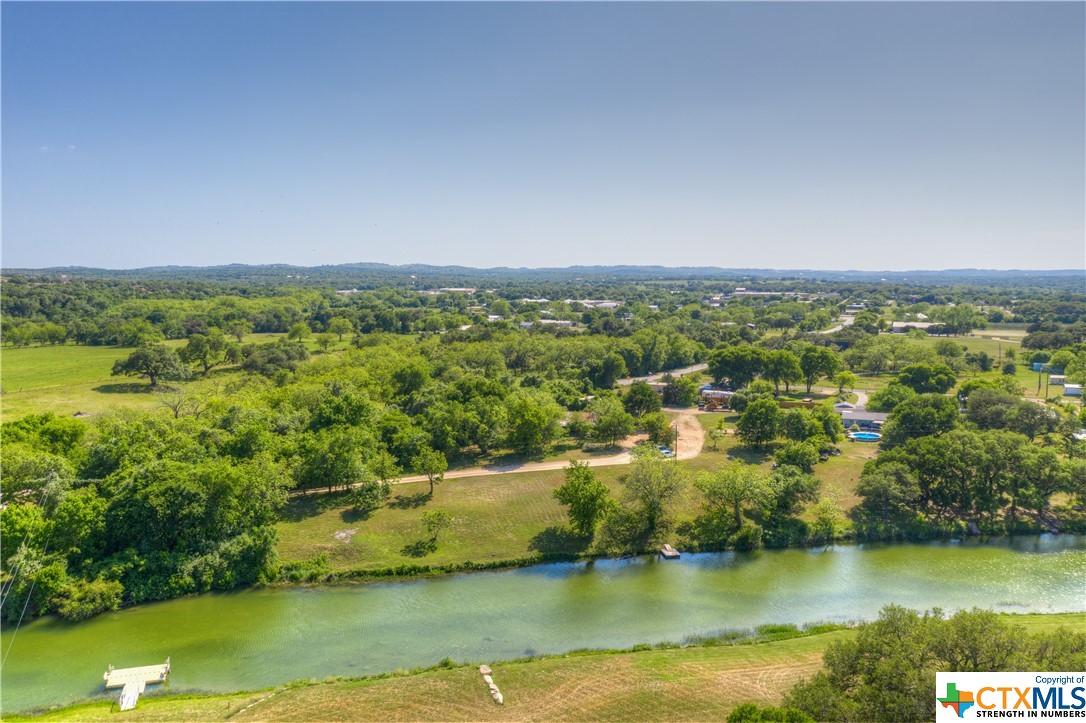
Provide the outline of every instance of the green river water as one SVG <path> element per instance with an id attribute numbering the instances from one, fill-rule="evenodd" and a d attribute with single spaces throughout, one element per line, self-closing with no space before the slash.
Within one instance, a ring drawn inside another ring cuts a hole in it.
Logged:
<path id="1" fill-rule="evenodd" d="M 132 608 L 73 625 L 45 618 L 0 634 L 0 652 L 9 653 L 0 675 L 3 710 L 16 711 L 65 703 L 101 694 L 104 668 L 156 664 L 172 656 L 169 690 L 228 691 L 263 687 L 302 678 L 365 674 L 432 664 L 447 656 L 457 661 L 491 662 L 536 653 L 557 653 L 579 648 L 624 647 L 770 623 L 805 623 L 873 619 L 884 604 L 895 603 L 918 609 L 938 606 L 948 610 L 977 606 L 1006 612 L 1065 612 L 1086 610 L 1086 536 L 1048 535 L 984 543 L 840 546 L 831 549 L 689 554 L 674 562 L 650 558 L 543 565 L 529 568 L 408 581 L 322 587 L 258 589 L 188 598 Z"/>

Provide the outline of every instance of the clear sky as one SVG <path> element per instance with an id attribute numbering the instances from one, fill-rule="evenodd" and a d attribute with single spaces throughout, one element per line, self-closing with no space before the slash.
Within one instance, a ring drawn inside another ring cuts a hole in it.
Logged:
<path id="1" fill-rule="evenodd" d="M 618 263 L 739 267 L 895 269 L 982 268 L 1086 268 L 1086 4 L 1077 3 L 439 3 L 2 3 L 3 266 L 83 265 L 122 268 L 166 264 L 377 262 L 528 266 Z"/>

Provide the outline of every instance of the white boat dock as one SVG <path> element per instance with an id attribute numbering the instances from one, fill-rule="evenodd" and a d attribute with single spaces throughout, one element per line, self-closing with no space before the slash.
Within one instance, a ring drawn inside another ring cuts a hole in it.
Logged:
<path id="1" fill-rule="evenodd" d="M 169 674 L 171 666 L 170 657 L 163 664 L 120 669 L 109 666 L 103 677 L 106 690 L 119 688 L 123 689 L 119 701 L 122 712 L 134 708 L 140 695 L 144 692 L 146 685 L 164 682 Z"/>

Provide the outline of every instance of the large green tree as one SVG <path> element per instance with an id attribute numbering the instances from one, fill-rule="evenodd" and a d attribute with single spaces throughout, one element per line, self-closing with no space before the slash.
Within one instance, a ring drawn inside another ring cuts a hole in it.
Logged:
<path id="1" fill-rule="evenodd" d="M 799 358 L 793 353 L 785 348 L 768 353 L 764 376 L 774 383 L 776 393 L 780 393 L 780 385 L 783 381 L 786 386 L 786 391 L 790 390 L 790 383 L 802 380 L 803 376 Z"/>
<path id="2" fill-rule="evenodd" d="M 571 460 L 569 466 L 564 470 L 565 482 L 553 492 L 555 499 L 569 508 L 568 513 L 571 526 L 577 534 L 583 537 L 591 537 L 594 533 L 598 522 L 613 504 L 608 486 L 597 480 L 588 463 Z"/>
<path id="3" fill-rule="evenodd" d="M 205 375 L 209 373 L 211 369 L 225 363 L 236 363 L 242 360 L 241 347 L 235 342 L 228 340 L 221 330 L 212 328 L 206 335 L 197 333 L 190 336 L 187 344 L 179 352 L 180 358 L 187 363 L 200 365 Z"/>
<path id="4" fill-rule="evenodd" d="M 662 403 L 661 397 L 653 388 L 643 381 L 633 382 L 623 397 L 623 403 L 627 412 L 638 418 L 650 413 L 657 412 L 661 409 Z"/>
<path id="5" fill-rule="evenodd" d="M 354 329 L 353 325 L 350 320 L 343 317 L 333 317 L 329 322 L 327 329 L 328 333 L 337 335 L 339 341 L 342 341 L 345 334 L 351 333 Z"/>
<path id="6" fill-rule="evenodd" d="M 681 466 L 656 455 L 642 454 L 635 458 L 622 481 L 627 501 L 638 506 L 641 517 L 650 533 L 656 531 L 665 517 L 668 506 L 680 493 L 686 485 L 686 470 Z"/>
<path id="7" fill-rule="evenodd" d="M 561 433 L 559 422 L 563 414 L 561 409 L 549 395 L 535 390 L 526 390 L 522 389 L 510 395 L 507 401 L 507 409 L 509 428 L 509 446 L 522 455 L 543 452 Z"/>
<path id="8" fill-rule="evenodd" d="M 942 394 L 950 390 L 956 382 L 956 377 L 952 369 L 945 364 L 916 363 L 905 367 L 898 373 L 897 382 L 909 388 L 918 393 L 935 393 Z"/>
<path id="9" fill-rule="evenodd" d="M 957 425 L 959 416 L 958 403 L 954 398 L 933 394 L 924 394 L 911 397 L 898 404 L 890 414 L 883 428 L 881 444 L 887 448 L 899 445 L 910 439 L 941 434 L 952 429 Z"/>
<path id="10" fill-rule="evenodd" d="M 765 477 L 761 474 L 756 466 L 739 463 L 722 465 L 713 473 L 703 473 L 698 477 L 697 486 L 705 498 L 707 508 L 710 513 L 726 511 L 733 516 L 734 525 L 737 529 L 742 526 L 742 513 L 745 506 L 752 509 L 757 507 L 769 493 L 769 487 Z"/>
<path id="11" fill-rule="evenodd" d="M 921 494 L 920 487 L 914 475 L 905 464 L 895 463 L 876 467 L 863 473 L 855 491 L 861 498 L 861 502 L 853 511 L 853 517 L 857 523 L 861 537 L 877 539 L 889 538 L 893 539 L 905 536 L 918 514 L 918 500 Z"/>
<path id="12" fill-rule="evenodd" d="M 159 344 L 143 345 L 124 359 L 115 362 L 112 369 L 112 375 L 145 376 L 149 379 L 152 387 L 156 386 L 160 380 L 180 380 L 188 377 L 188 371 L 175 349 Z"/>
<path id="13" fill-rule="evenodd" d="M 708 370 L 715 382 L 719 383 L 728 379 L 737 389 L 747 385 L 765 371 L 769 355 L 764 349 L 747 345 L 727 345 L 713 350 L 709 357 L 708 364 Z"/>
<path id="14" fill-rule="evenodd" d="M 746 445 L 760 449 L 764 449 L 778 437 L 785 414 L 773 399 L 760 398 L 755 400 L 748 405 L 737 421 L 737 435 Z"/>
<path id="15" fill-rule="evenodd" d="M 841 367 L 841 361 L 837 354 L 831 349 L 824 347 L 808 346 L 803 351 L 799 360 L 802 375 L 806 383 L 806 390 L 809 395 L 815 381 L 822 376 L 832 377 Z"/>
<path id="16" fill-rule="evenodd" d="M 595 418 L 592 429 L 592 435 L 597 441 L 610 445 L 614 445 L 619 441 L 624 439 L 635 431 L 635 418 L 625 410 L 621 402 L 613 396 L 599 397 L 591 402 L 588 409 L 589 413 Z"/>

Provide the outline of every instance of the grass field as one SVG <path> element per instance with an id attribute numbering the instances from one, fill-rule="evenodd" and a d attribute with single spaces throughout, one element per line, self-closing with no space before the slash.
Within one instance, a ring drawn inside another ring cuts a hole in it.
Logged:
<path id="1" fill-rule="evenodd" d="M 79 413 L 95 414 L 112 407 L 153 408 L 157 403 L 147 380 L 134 377 L 113 377 L 111 373 L 114 362 L 131 354 L 134 349 L 125 347 L 61 345 L 57 346 L 3 347 L 0 351 L 0 409 L 5 419 L 16 419 L 25 415 L 49 412 L 65 416 Z M 257 343 L 272 340 L 282 334 L 251 334 L 244 337 L 244 343 Z M 175 348 L 184 346 L 183 340 L 171 340 L 164 343 Z M 198 375 L 195 383 L 201 383 Z"/>
<path id="2" fill-rule="evenodd" d="M 389 504 L 362 519 L 348 507 L 345 492 L 293 498 L 283 513 L 284 520 L 277 525 L 280 541 L 277 550 L 285 560 L 307 559 L 326 553 L 334 570 L 379 568 L 407 563 L 439 565 L 469 561 L 480 563 L 529 557 L 539 552 L 575 553 L 583 550 L 588 542 L 565 534 L 566 512 L 550 493 L 565 479 L 561 470 L 448 480 L 436 487 L 433 498 L 428 497 L 428 483 L 409 483 L 395 486 Z M 443 510 L 453 517 L 451 526 L 441 533 L 435 549 L 426 544 L 428 536 L 421 524 L 421 515 L 428 510 Z M 616 488 L 620 467 L 603 467 L 596 472 L 598 477 Z M 353 529 L 355 533 L 346 543 L 335 538 L 334 533 Z"/>
<path id="3" fill-rule="evenodd" d="M 389 505 L 362 517 L 350 508 L 347 493 L 317 494 L 292 498 L 277 528 L 279 535 L 278 553 L 283 560 L 308 560 L 325 553 L 333 571 L 378 569 L 405 564 L 447 565 L 467 562 L 484 563 L 520 559 L 541 553 L 576 554 L 588 552 L 589 540 L 569 534 L 566 510 L 551 494 L 565 480 L 562 470 L 445 480 L 430 499 L 427 482 L 395 485 Z M 876 455 L 877 445 L 843 441 L 841 454 L 815 466 L 815 474 L 822 482 L 822 494 L 838 503 L 846 511 L 859 501 L 854 491 L 865 463 Z M 729 433 L 713 448 L 709 440 L 700 456 L 677 463 L 689 469 L 692 479 L 700 472 L 714 471 L 732 456 L 760 466 L 766 473 L 772 469 L 772 456 L 742 448 L 734 434 L 735 414 L 706 414 L 696 417 L 708 432 L 722 419 Z M 702 494 L 691 484 L 672 506 L 672 517 L 677 525 L 702 513 Z M 429 545 L 420 518 L 426 510 L 443 510 L 453 517 L 452 525 L 441 533 L 437 546 Z M 596 477 L 607 484 L 617 498 L 621 495 L 620 477 L 627 471 L 624 466 L 596 467 Z M 335 537 L 337 533 L 345 533 L 346 540 Z"/>
<path id="4" fill-rule="evenodd" d="M 114 362 L 130 354 L 133 349 L 114 347 L 91 347 L 68 345 L 18 348 L 4 348 L 0 353 L 0 378 L 2 409 L 5 420 L 33 413 L 53 412 L 60 415 L 70 415 L 77 412 L 96 413 L 112 406 L 151 407 L 155 404 L 153 396 L 147 393 L 148 382 L 127 378 L 110 376 Z"/>
<path id="5" fill-rule="evenodd" d="M 64 416 L 79 413 L 96 414 L 113 407 L 140 408 L 154 408 L 156 403 L 147 380 L 134 377 L 115 377 L 111 375 L 113 363 L 128 356 L 135 349 L 126 347 L 67 345 L 58 346 L 0 347 L 0 408 L 5 419 L 14 419 L 30 414 L 49 412 Z M 318 357 L 326 353 L 335 353 L 349 347 L 349 341 L 337 342 L 326 352 L 321 351 L 312 337 L 304 343 L 311 354 Z M 277 333 L 255 333 L 243 336 L 243 343 L 267 343 L 285 335 Z M 184 346 L 185 340 L 167 340 L 163 344 L 176 348 Z M 212 371 L 216 378 L 233 373 L 229 367 Z M 199 387 L 203 380 L 198 373 L 190 383 Z"/>
<path id="6" fill-rule="evenodd" d="M 239 720 L 320 720 L 324 721 L 481 720 L 723 720 L 734 707 L 746 702 L 775 705 L 794 684 L 821 669 L 822 655 L 828 644 L 854 636 L 853 630 L 837 631 L 758 644 L 656 649 L 634 652 L 577 654 L 506 663 L 490 662 L 494 679 L 506 700 L 501 708 L 492 702 L 476 666 L 471 665 L 365 680 L 314 681 L 257 692 L 207 696 L 144 697 L 135 710 L 120 715 L 110 703 L 98 702 L 56 710 L 29 720 L 89 721 L 115 718 L 144 721 Z M 1086 625 L 1086 614 L 1013 616 L 1013 622 L 1036 632 L 1065 626 L 1080 630 Z"/>

